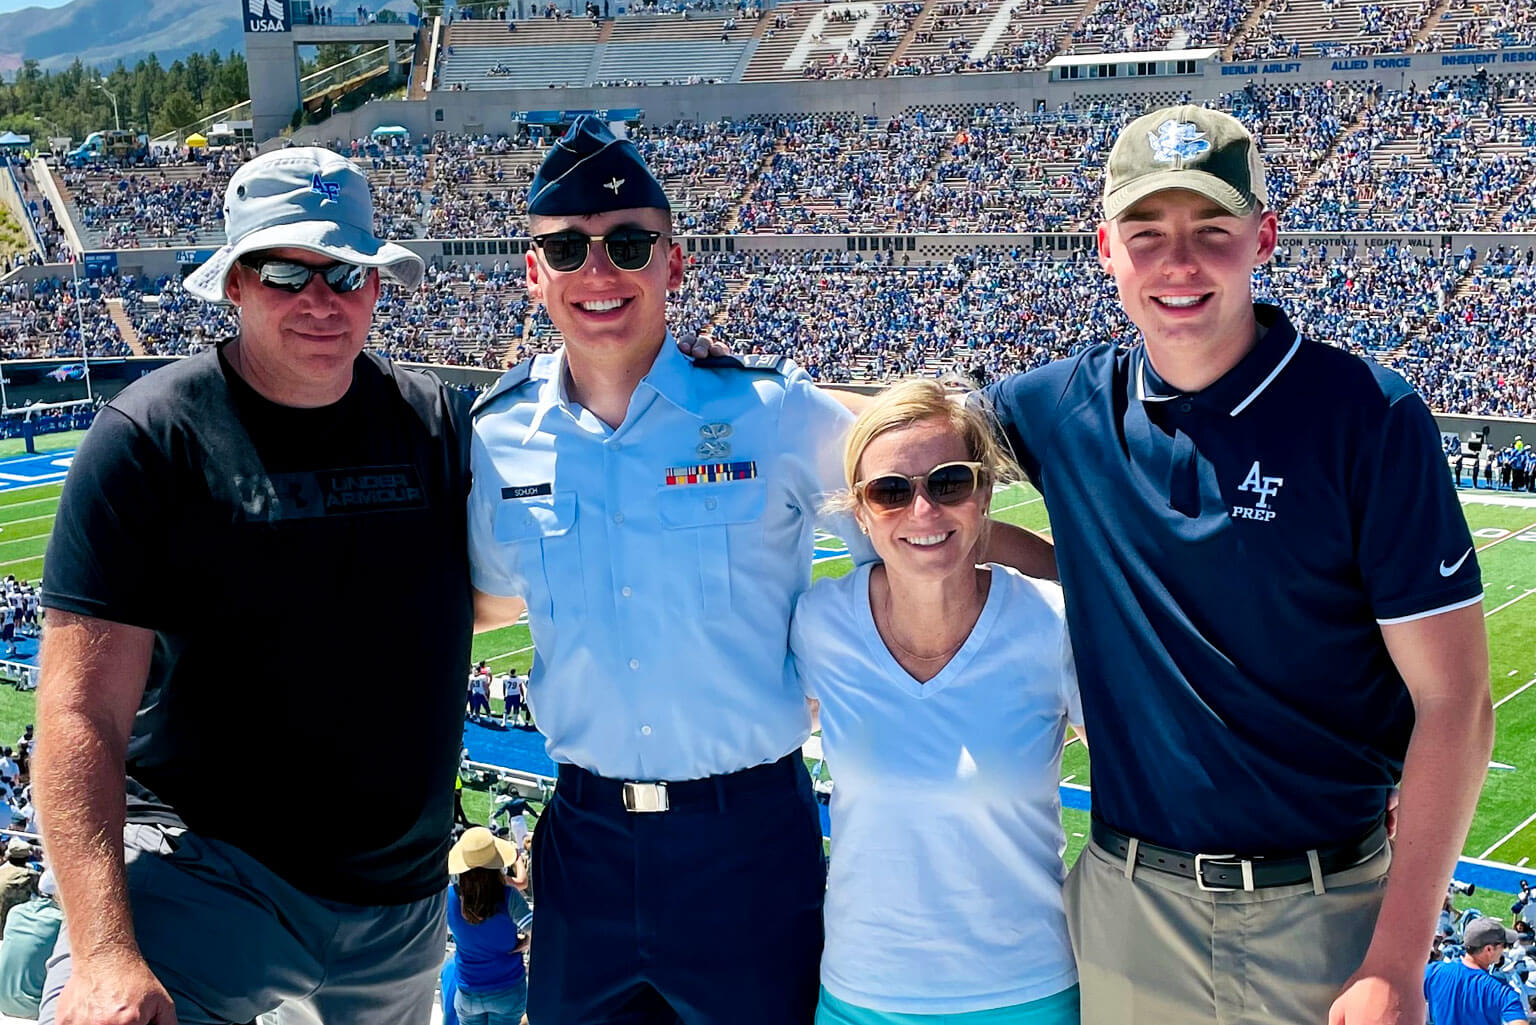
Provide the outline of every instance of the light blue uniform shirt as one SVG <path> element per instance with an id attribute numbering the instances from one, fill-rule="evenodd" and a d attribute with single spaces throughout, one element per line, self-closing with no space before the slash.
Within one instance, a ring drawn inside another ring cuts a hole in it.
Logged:
<path id="1" fill-rule="evenodd" d="M 668 336 L 617 430 L 567 399 L 563 353 L 536 357 L 525 383 L 515 369 L 486 398 L 476 418 L 471 459 L 474 481 L 469 504 L 471 571 L 474 586 L 487 594 L 525 598 L 535 647 L 527 694 L 551 757 L 613 779 L 685 781 L 774 761 L 801 746 L 811 730 L 807 707 L 786 651 L 794 599 L 809 586 L 816 514 L 827 493 L 842 487 L 841 456 L 850 413 L 786 361 L 784 371 L 696 368 Z"/>

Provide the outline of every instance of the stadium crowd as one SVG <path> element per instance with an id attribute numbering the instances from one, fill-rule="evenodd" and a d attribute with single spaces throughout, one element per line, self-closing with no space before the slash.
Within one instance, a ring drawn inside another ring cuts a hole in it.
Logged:
<path id="1" fill-rule="evenodd" d="M 1089 250 L 1055 260 L 1022 248 L 986 247 L 934 264 L 913 264 L 908 254 L 828 252 L 712 253 L 692 256 L 684 288 L 671 299 L 671 320 L 678 335 L 712 334 L 736 349 L 787 354 L 823 381 L 870 381 L 957 368 L 985 381 L 1097 344 L 1134 337 Z M 1491 415 L 1530 416 L 1536 408 L 1536 249 L 1496 249 L 1486 252 L 1353 242 L 1341 252 L 1283 245 L 1256 279 L 1257 294 L 1286 304 L 1304 334 L 1373 356 L 1405 374 L 1437 408 Z M 553 325 L 526 298 L 521 260 L 433 262 L 417 291 L 384 286 L 370 346 L 401 360 L 489 367 L 506 365 L 559 344 Z M 81 282 L 92 355 L 123 355 L 129 351 L 101 300 L 118 297 L 149 355 L 186 355 L 233 333 L 234 322 L 227 309 L 193 301 L 171 277 L 155 281 L 125 277 Z M 0 289 L 0 351 L 8 358 L 78 354 L 80 337 L 70 280 L 48 279 L 31 288 L 19 281 Z"/>
<path id="2" fill-rule="evenodd" d="M 979 106 L 967 115 L 919 110 L 884 119 L 843 114 L 760 117 L 639 127 L 635 138 L 675 199 L 678 230 L 691 233 L 985 232 L 1092 230 L 1107 143 L 1117 127 L 1139 112 L 1139 103 L 1124 99 L 1030 114 L 1006 103 Z M 1536 225 L 1536 98 L 1525 79 L 1476 77 L 1387 90 L 1382 84 L 1245 85 L 1219 102 L 1255 131 L 1271 168 L 1271 202 L 1287 231 L 1529 230 Z M 379 231 L 388 238 L 484 238 L 521 234 L 526 186 L 543 151 L 540 141 L 521 130 L 515 135 L 437 135 L 381 146 L 377 140 L 337 140 L 332 147 L 359 160 L 379 187 Z M 235 157 L 221 155 L 206 164 L 62 172 L 81 227 L 103 245 L 208 243 L 223 237 L 218 197 Z"/>
<path id="3" fill-rule="evenodd" d="M 0 359 L 26 359 L 60 355 L 78 357 L 87 353 L 92 356 L 121 356 L 130 353 L 102 300 L 118 296 L 120 284 L 115 280 L 81 279 L 78 308 L 74 280 L 49 277 L 32 284 L 19 280 L 0 286 Z"/>
<path id="4" fill-rule="evenodd" d="M 43 850 L 36 842 L 39 829 L 31 782 L 31 758 L 38 736 L 30 723 L 12 745 L 0 746 L 0 1013 L 28 1019 L 37 1019 L 47 959 L 51 955 L 64 919 L 55 884 Z M 37 603 L 34 587 L 9 576 L 0 581 L 0 636 L 9 647 L 13 634 L 37 635 Z M 23 690 L 35 686 L 35 677 L 23 676 L 16 685 Z"/>

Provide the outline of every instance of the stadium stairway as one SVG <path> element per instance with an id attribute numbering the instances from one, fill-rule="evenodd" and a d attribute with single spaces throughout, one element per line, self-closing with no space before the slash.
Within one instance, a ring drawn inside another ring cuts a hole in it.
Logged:
<path id="1" fill-rule="evenodd" d="M 427 80 L 427 71 L 431 54 L 432 33 L 430 28 L 431 20 L 425 20 L 421 29 L 415 50 L 408 78 L 407 96 L 408 100 L 425 100 L 430 84 Z"/>
<path id="2" fill-rule="evenodd" d="M 104 302 L 109 315 L 115 323 L 122 338 L 132 351 L 134 355 L 141 356 L 149 355 L 138 333 L 126 311 L 121 298 L 106 298 Z"/>
<path id="3" fill-rule="evenodd" d="M 1234 58 L 1234 52 L 1238 42 L 1254 32 L 1258 30 L 1263 15 L 1271 7 L 1271 0 L 1260 0 L 1250 11 L 1248 15 L 1232 34 L 1222 49 L 1221 58 L 1222 62 L 1231 62 Z"/>
<path id="4" fill-rule="evenodd" d="M 1431 5 L 1423 24 L 1415 34 L 1412 45 L 1408 48 L 1413 51 L 1421 44 L 1425 44 L 1435 32 L 1441 28 L 1442 22 L 1453 6 L 1451 0 L 1436 0 Z M 1473 12 L 1468 10 L 1468 14 Z"/>
<path id="5" fill-rule="evenodd" d="M 921 25 L 931 18 L 932 12 L 938 4 L 939 0 L 925 0 L 921 11 L 912 19 L 911 23 L 887 61 L 882 70 L 888 73 L 890 69 L 894 68 L 912 43 Z"/>

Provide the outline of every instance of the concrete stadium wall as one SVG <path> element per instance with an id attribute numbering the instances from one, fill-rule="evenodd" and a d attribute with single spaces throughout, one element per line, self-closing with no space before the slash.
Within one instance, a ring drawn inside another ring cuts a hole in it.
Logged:
<path id="1" fill-rule="evenodd" d="M 1052 81 L 1049 72 L 994 73 L 845 80 L 684 86 L 597 87 L 433 92 L 425 100 L 374 102 L 299 131 L 294 138 L 308 143 L 359 138 L 382 124 L 401 124 L 418 135 L 435 131 L 501 133 L 510 129 L 513 112 L 544 109 L 642 108 L 651 124 L 681 119 L 701 120 L 790 113 L 846 112 L 887 117 L 912 109 L 967 111 L 976 106 L 1005 102 L 1031 109 L 1042 103 L 1049 108 L 1133 95 L 1157 102 L 1206 101 L 1254 82 L 1260 85 L 1301 84 L 1323 82 L 1380 83 L 1388 88 L 1426 87 L 1440 78 L 1466 78 L 1485 67 L 1491 76 L 1536 77 L 1536 48 L 1280 61 L 1209 63 L 1189 75 Z"/>
<path id="2" fill-rule="evenodd" d="M 33 401 L 51 402 L 83 397 L 84 385 L 78 380 L 58 381 L 48 377 L 47 373 L 61 366 L 78 363 L 78 359 L 60 358 L 0 362 L 0 375 L 4 375 L 9 405 L 14 406 Z M 176 361 L 179 357 L 116 357 L 90 360 L 93 394 L 110 398 L 144 374 Z M 1458 434 L 1463 439 L 1476 430 L 1486 432 L 1486 441 L 1499 449 L 1511 444 L 1516 435 L 1530 434 L 1536 442 L 1536 421 L 1436 413 L 1436 419 L 1443 432 Z M 433 372 L 450 384 L 478 388 L 488 387 L 502 375 L 500 370 L 429 364 L 402 364 Z M 881 390 L 877 385 L 856 385 L 850 389 L 872 394 Z M 17 280 L 14 274 L 4 281 Z"/>
<path id="3" fill-rule="evenodd" d="M 1015 250 L 1028 259 L 1060 259 L 1095 246 L 1093 233 L 1058 232 L 1019 234 L 934 234 L 844 235 L 839 234 L 683 236 L 680 240 L 686 256 L 719 253 L 759 254 L 817 252 L 856 255 L 869 259 L 888 256 L 897 263 L 946 263 L 959 254 L 984 250 L 1007 253 Z M 1351 244 L 1367 250 L 1399 244 L 1427 254 L 1449 244 L 1458 253 L 1469 245 L 1482 253 L 1498 246 L 1536 248 L 1536 234 L 1456 233 L 1285 233 L 1280 236 L 1280 245 L 1315 250 L 1320 246 L 1336 256 Z M 502 237 L 473 239 L 408 240 L 401 243 L 430 263 L 491 263 L 520 258 L 527 248 L 527 239 Z M 178 275 L 183 265 L 178 257 L 188 252 L 187 247 L 115 250 L 120 273 L 155 278 Z M 69 276 L 69 265 L 51 265 L 56 269 L 26 268 L 43 276 Z M 203 247 L 193 252 L 210 255 L 213 248 Z"/>

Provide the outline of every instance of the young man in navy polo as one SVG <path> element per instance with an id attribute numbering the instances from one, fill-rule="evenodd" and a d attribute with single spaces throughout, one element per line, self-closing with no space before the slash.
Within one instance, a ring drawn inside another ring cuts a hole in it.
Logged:
<path id="1" fill-rule="evenodd" d="M 1486 769 L 1492 734 L 1480 577 L 1471 539 L 1446 475 L 1438 430 L 1426 406 L 1399 376 L 1326 345 L 1300 339 L 1281 309 L 1252 302 L 1251 276 L 1276 247 L 1277 219 L 1267 208 L 1262 165 L 1250 134 L 1228 115 L 1190 106 L 1154 111 L 1125 128 L 1110 155 L 1098 252 L 1144 342 L 1123 351 L 1104 346 L 990 387 L 986 395 L 1050 511 L 1094 758 L 1094 834 L 1066 884 L 1086 1022 L 1401 1025 L 1423 1022 L 1422 971 L 1436 916 Z M 1402 790 L 1396 839 L 1389 847 L 1383 812 L 1395 785 Z"/>

